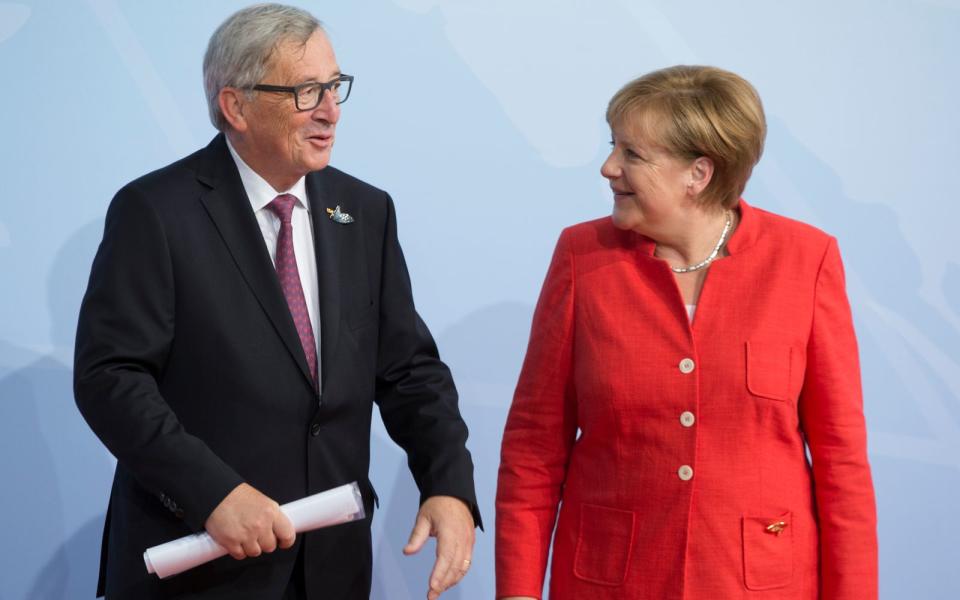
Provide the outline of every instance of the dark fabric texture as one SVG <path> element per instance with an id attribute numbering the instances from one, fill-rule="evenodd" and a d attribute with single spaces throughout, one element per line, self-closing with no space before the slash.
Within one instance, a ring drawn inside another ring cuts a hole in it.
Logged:
<path id="1" fill-rule="evenodd" d="M 393 202 L 387 194 L 331 167 L 307 175 L 320 289 L 321 385 L 315 386 L 287 303 L 225 140 L 220 134 L 204 149 L 124 186 L 112 200 L 80 313 L 75 352 L 76 403 L 89 425 L 118 460 L 105 529 L 99 592 L 114 600 L 155 598 L 257 600 L 282 597 L 301 544 L 307 571 L 306 592 L 325 598 L 367 597 L 371 576 L 370 522 L 376 493 L 368 479 L 371 413 L 376 401 L 389 434 L 408 454 L 410 468 L 423 498 L 443 494 L 465 499 L 479 524 L 466 428 L 459 414 L 456 389 L 429 332 L 415 310 L 409 278 L 398 240 Z M 146 548 L 202 529 L 210 513 L 233 488 L 245 481 L 282 504 L 353 480 L 361 486 L 368 519 L 299 536 L 296 548 L 238 562 L 228 557 L 162 581 L 146 572 L 141 555 Z M 339 206 L 356 220 L 346 225 L 329 220 L 325 208 Z"/>

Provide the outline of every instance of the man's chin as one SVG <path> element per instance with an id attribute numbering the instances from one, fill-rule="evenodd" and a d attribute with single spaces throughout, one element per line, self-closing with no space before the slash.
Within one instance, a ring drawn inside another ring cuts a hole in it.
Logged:
<path id="1" fill-rule="evenodd" d="M 309 172 L 318 171 L 324 169 L 329 165 L 331 154 L 329 150 L 319 153 L 312 153 L 306 164 Z"/>

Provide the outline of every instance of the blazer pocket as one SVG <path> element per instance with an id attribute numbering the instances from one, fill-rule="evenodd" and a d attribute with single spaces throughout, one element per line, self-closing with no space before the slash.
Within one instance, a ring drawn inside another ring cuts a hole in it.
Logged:
<path id="1" fill-rule="evenodd" d="M 580 579 L 601 585 L 616 586 L 622 585 L 625 579 L 632 549 L 634 535 L 635 517 L 634 512 L 583 503 L 581 507 L 578 537 L 574 559 L 574 575 Z"/>
<path id="2" fill-rule="evenodd" d="M 757 591 L 781 588 L 791 584 L 793 572 L 793 537 L 792 514 L 788 512 L 777 517 L 757 516 L 742 516 L 742 534 L 744 581 L 746 588 Z"/>
<path id="3" fill-rule="evenodd" d="M 787 345 L 767 342 L 747 341 L 746 346 L 746 381 L 747 389 L 754 395 L 778 401 L 787 401 L 790 396 L 790 387 L 793 358 L 793 348 Z"/>

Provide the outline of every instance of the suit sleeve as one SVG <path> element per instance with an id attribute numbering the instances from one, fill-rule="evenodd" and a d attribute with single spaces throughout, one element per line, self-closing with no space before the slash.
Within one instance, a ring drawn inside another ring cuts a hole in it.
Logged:
<path id="1" fill-rule="evenodd" d="M 836 241 L 831 238 L 821 265 L 816 286 L 814 312 L 807 352 L 807 370 L 800 402 L 800 420 L 811 454 L 820 537 L 821 569 L 821 597 L 825 600 L 875 600 L 878 595 L 876 513 L 874 493 L 868 461 L 857 343 L 845 287 L 844 271 Z"/>
<path id="2" fill-rule="evenodd" d="M 558 243 L 535 311 L 529 345 L 503 435 L 496 501 L 496 578 L 497 596 L 541 596 L 551 539 L 569 458 L 577 430 L 576 406 L 572 377 L 574 327 L 574 271 L 568 236 L 564 234 Z"/>
<path id="3" fill-rule="evenodd" d="M 74 387 L 76 403 L 86 421 L 118 461 L 147 490 L 196 530 L 201 530 L 212 509 L 243 480 L 199 439 L 187 433 L 158 389 L 175 335 L 175 275 L 163 226 L 153 207 L 134 189 L 129 186 L 116 195 L 107 213 L 103 238 L 92 266 L 90 278 L 80 311 L 75 350 Z"/>
<path id="4" fill-rule="evenodd" d="M 398 239 L 395 210 L 392 200 L 387 195 L 380 291 L 380 323 L 376 391 L 377 403 L 388 434 L 407 454 L 409 467 L 421 494 L 421 503 L 431 496 L 444 495 L 460 498 L 469 505 L 475 524 L 482 528 L 473 479 L 473 463 L 466 445 L 468 430 L 459 412 L 457 392 L 449 369 L 440 359 L 436 345 L 426 325 L 415 310 L 409 274 Z"/>

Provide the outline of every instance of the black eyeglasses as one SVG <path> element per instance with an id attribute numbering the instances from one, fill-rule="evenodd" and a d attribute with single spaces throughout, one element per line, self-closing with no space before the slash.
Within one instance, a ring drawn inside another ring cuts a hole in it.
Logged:
<path id="1" fill-rule="evenodd" d="M 349 96 L 354 78 L 350 75 L 341 74 L 338 78 L 325 83 L 309 82 L 290 87 L 262 84 L 253 85 L 251 89 L 259 91 L 281 93 L 289 93 L 293 94 L 297 111 L 313 110 L 321 103 L 325 91 L 329 90 L 337 105 L 345 102 Z"/>

